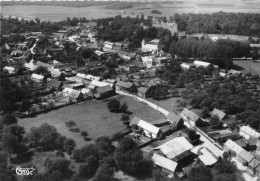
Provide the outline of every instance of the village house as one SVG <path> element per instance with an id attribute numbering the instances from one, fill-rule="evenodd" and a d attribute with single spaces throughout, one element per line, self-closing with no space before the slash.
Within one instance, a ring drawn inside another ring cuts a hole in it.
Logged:
<path id="1" fill-rule="evenodd" d="M 149 68 L 155 66 L 156 64 L 156 63 L 153 56 L 144 56 L 146 57 L 141 57 L 144 67 L 145 66 Z"/>
<path id="2" fill-rule="evenodd" d="M 252 138 L 258 138 L 256 139 L 260 138 L 260 133 L 248 126 L 241 126 L 239 130 L 239 136 L 240 134 L 243 138 L 247 139 Z"/>
<path id="3" fill-rule="evenodd" d="M 148 97 L 147 96 L 146 94 L 148 90 L 148 88 L 144 87 L 139 87 L 138 90 L 138 96 L 144 98 Z"/>
<path id="4" fill-rule="evenodd" d="M 23 51 L 20 49 L 16 49 L 12 51 L 10 55 L 13 56 L 19 56 L 23 54 Z"/>
<path id="5" fill-rule="evenodd" d="M 110 85 L 106 85 L 108 86 L 99 87 L 94 90 L 93 89 L 93 94 L 96 99 L 102 99 L 110 97 L 114 95 L 115 93 L 111 86 Z"/>
<path id="6" fill-rule="evenodd" d="M 137 72 L 139 69 L 139 67 L 134 65 L 124 65 L 126 66 L 121 65 L 117 67 L 120 69 L 126 71 L 129 73 Z"/>
<path id="7" fill-rule="evenodd" d="M 36 64 L 38 67 L 42 67 L 46 69 L 50 69 L 52 66 L 52 65 L 39 61 L 37 61 Z"/>
<path id="8" fill-rule="evenodd" d="M 233 151 L 231 152 L 235 153 L 236 157 L 237 157 L 238 161 L 244 165 L 248 165 L 254 158 L 254 156 L 250 153 L 245 150 L 233 141 L 232 140 L 228 140 L 224 145 L 224 151 Z"/>
<path id="9" fill-rule="evenodd" d="M 29 63 L 25 63 L 24 66 L 31 71 L 33 71 L 39 67 L 35 64 L 33 59 L 31 59 Z"/>
<path id="10" fill-rule="evenodd" d="M 117 81 L 115 80 L 117 79 L 107 79 L 103 81 L 107 83 L 113 88 L 115 88 L 115 85 Z"/>
<path id="11" fill-rule="evenodd" d="M 70 88 L 76 90 L 80 90 L 86 86 L 82 83 L 75 82 L 77 83 L 70 83 L 64 84 L 62 88 Z"/>
<path id="12" fill-rule="evenodd" d="M 149 42 L 146 42 L 144 39 L 142 42 L 142 46 L 141 48 L 142 52 L 152 52 L 154 54 L 159 52 L 159 39 L 155 39 Z"/>
<path id="13" fill-rule="evenodd" d="M 136 117 L 132 118 L 132 119 L 130 123 L 131 128 L 132 127 L 134 131 L 139 133 L 151 139 L 157 139 L 161 137 L 162 136 L 162 132 L 161 132 L 160 128 L 157 127 L 151 124 Z"/>
<path id="14" fill-rule="evenodd" d="M 31 80 L 33 80 L 35 82 L 39 83 L 43 83 L 45 80 L 46 82 L 46 80 L 43 75 L 41 75 L 33 73 L 31 76 Z"/>
<path id="15" fill-rule="evenodd" d="M 83 100 L 83 96 L 82 92 L 69 88 L 66 87 L 63 91 L 63 97 L 68 98 L 73 102 L 77 102 Z"/>
<path id="16" fill-rule="evenodd" d="M 182 118 L 174 113 L 170 111 L 169 112 L 167 116 L 167 120 L 171 123 L 171 126 L 175 129 L 173 130 L 177 130 L 179 129 L 183 126 L 184 122 Z"/>
<path id="17" fill-rule="evenodd" d="M 105 51 L 111 51 L 113 49 L 114 43 L 113 42 L 105 41 L 103 44 L 103 48 L 102 46 L 103 51 L 107 52 Z"/>
<path id="18" fill-rule="evenodd" d="M 179 163 L 185 158 L 189 156 L 191 154 L 190 150 L 194 147 L 193 146 L 185 137 L 181 136 L 182 137 L 177 137 L 155 148 L 154 147 L 154 151 L 157 151 L 158 154 L 163 155 L 164 155 L 169 159 Z"/>
<path id="19" fill-rule="evenodd" d="M 260 171 L 260 161 L 255 158 L 249 163 L 248 167 L 248 171 L 252 174 L 255 175 L 259 175 Z"/>
<path id="20" fill-rule="evenodd" d="M 51 76 L 55 78 L 55 77 L 59 77 L 62 72 L 57 69 L 49 69 L 49 71 L 51 74 Z"/>
<path id="21" fill-rule="evenodd" d="M 212 112 L 210 113 L 211 115 L 211 117 L 215 117 L 219 119 L 221 121 L 226 118 L 228 118 L 228 115 L 222 111 L 215 108 L 214 108 Z"/>
<path id="22" fill-rule="evenodd" d="M 196 68 L 196 65 L 192 63 L 183 63 L 179 66 L 184 70 L 187 70 L 192 68 Z"/>
<path id="23" fill-rule="evenodd" d="M 25 68 L 21 66 L 16 66 L 14 67 L 10 66 L 6 66 L 3 68 L 3 72 L 4 72 L 10 75 L 18 75 L 23 73 L 24 70 L 25 72 Z"/>
<path id="24" fill-rule="evenodd" d="M 109 85 L 108 83 L 95 80 L 92 80 L 88 87 L 90 89 L 95 89 L 99 87 L 103 87 Z"/>
<path id="25" fill-rule="evenodd" d="M 200 126 L 204 124 L 204 120 L 203 122 L 202 119 L 197 115 L 193 112 L 186 108 L 185 107 L 181 113 L 181 117 L 182 117 L 184 121 L 188 122 L 191 126 L 195 127 L 196 126 Z"/>
<path id="26" fill-rule="evenodd" d="M 47 84 L 47 86 L 48 86 L 56 90 L 57 91 L 61 90 L 61 89 L 63 85 L 64 84 L 60 81 L 56 81 L 58 80 L 51 79 Z"/>
<path id="27" fill-rule="evenodd" d="M 210 63 L 202 61 L 195 60 L 193 63 L 196 67 L 202 67 L 207 68 L 210 64 Z"/>
<path id="28" fill-rule="evenodd" d="M 211 166 L 215 164 L 218 160 L 218 159 L 210 150 L 205 147 L 201 149 L 200 152 L 200 156 L 198 157 L 201 162 L 206 166 Z"/>
<path id="29" fill-rule="evenodd" d="M 175 171 L 177 167 L 178 163 L 162 156 L 158 154 L 154 153 L 152 157 L 152 160 L 156 167 L 161 169 L 161 171 L 165 172 L 165 174 L 166 172 L 169 178 L 174 177 Z"/>
<path id="30" fill-rule="evenodd" d="M 116 85 L 116 89 L 117 91 L 121 91 L 125 92 L 130 93 L 136 92 L 137 90 L 136 86 L 132 83 L 129 82 L 117 81 Z"/>

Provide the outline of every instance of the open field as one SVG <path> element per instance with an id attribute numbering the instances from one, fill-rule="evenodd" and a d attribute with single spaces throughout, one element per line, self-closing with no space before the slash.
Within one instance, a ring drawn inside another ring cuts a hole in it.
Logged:
<path id="1" fill-rule="evenodd" d="M 146 16 L 165 16 L 167 17 L 172 16 L 176 13 L 210 13 L 222 11 L 227 12 L 255 13 L 260 13 L 260 2 L 256 0 L 245 1 L 237 0 L 227 0 L 229 1 L 220 0 L 216 1 L 216 0 L 207 0 L 184 0 L 180 3 L 161 3 L 159 7 L 153 4 L 140 3 L 134 4 L 133 8 L 126 9 L 122 10 L 116 10 L 106 9 L 105 6 L 74 7 L 58 6 L 51 6 L 29 5 L 24 5 L 2 6 L 1 9 L 1 14 L 5 16 L 15 16 L 22 17 L 28 19 L 34 19 L 37 17 L 42 20 L 46 20 L 57 21 L 64 20 L 68 17 L 85 17 L 88 19 L 94 18 L 98 18 L 113 17 L 117 15 L 127 16 L 131 16 L 135 17 L 138 15 L 144 14 Z M 157 9 L 163 14 L 152 14 L 150 10 Z"/>
<path id="2" fill-rule="evenodd" d="M 122 113 L 112 113 L 108 111 L 107 105 L 108 98 L 105 102 L 91 100 L 87 100 L 81 104 L 76 104 L 68 106 L 42 114 L 32 118 L 28 118 L 20 119 L 18 123 L 22 126 L 28 131 L 32 127 L 37 127 L 44 123 L 50 124 L 56 127 L 59 133 L 75 140 L 77 147 L 81 147 L 86 144 L 92 143 L 95 139 L 101 136 L 112 136 L 115 132 L 127 131 L 126 126 L 120 120 Z M 122 103 L 126 102 L 128 104 L 129 110 L 132 114 L 131 117 L 136 116 L 144 119 L 148 121 L 152 121 L 157 119 L 165 117 L 159 113 L 148 106 L 142 103 L 136 101 L 128 97 L 119 95 L 115 97 Z M 70 120 L 75 121 L 77 129 L 78 127 L 82 131 L 87 131 L 89 135 L 88 137 L 92 139 L 92 141 L 84 141 L 82 137 L 80 136 L 80 132 L 76 133 L 68 130 L 64 123 Z"/>
<path id="3" fill-rule="evenodd" d="M 247 73 L 250 73 L 250 71 L 252 75 L 260 75 L 260 62 L 254 62 L 251 60 L 243 60 L 245 61 L 240 60 L 238 61 L 234 61 L 234 64 L 244 69 L 245 70 L 241 70 Z"/>

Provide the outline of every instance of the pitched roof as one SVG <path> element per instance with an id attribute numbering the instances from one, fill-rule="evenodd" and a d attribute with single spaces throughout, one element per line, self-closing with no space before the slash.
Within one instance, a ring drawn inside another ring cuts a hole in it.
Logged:
<path id="1" fill-rule="evenodd" d="M 252 154 L 243 149 L 238 155 L 242 158 L 248 162 L 250 162 L 254 157 Z"/>
<path id="2" fill-rule="evenodd" d="M 99 93 L 103 93 L 111 91 L 113 91 L 112 87 L 108 85 L 107 86 L 99 87 L 96 89 L 96 92 Z"/>
<path id="3" fill-rule="evenodd" d="M 149 90 L 147 89 L 149 88 L 141 87 L 139 89 L 138 87 L 138 92 L 145 93 Z"/>
<path id="4" fill-rule="evenodd" d="M 52 87 L 59 88 L 62 84 L 62 82 L 61 81 L 57 81 L 57 80 L 52 79 L 46 84 Z"/>
<path id="5" fill-rule="evenodd" d="M 133 85 L 133 83 L 128 82 L 118 81 L 116 84 L 116 86 L 124 87 L 125 88 L 131 88 Z"/>
<path id="6" fill-rule="evenodd" d="M 170 111 L 167 116 L 167 118 L 171 123 L 178 124 L 181 119 L 181 117 Z"/>
<path id="7" fill-rule="evenodd" d="M 154 163 L 155 164 L 172 172 L 175 172 L 176 168 L 178 164 L 178 163 L 166 158 L 155 153 L 154 153 L 152 157 L 152 160 Z"/>
<path id="8" fill-rule="evenodd" d="M 216 116 L 221 120 L 226 116 L 226 115 L 227 114 L 222 111 L 215 108 L 214 109 L 211 113 L 213 116 Z"/>
<path id="9" fill-rule="evenodd" d="M 186 108 L 185 107 L 181 113 L 182 114 L 186 116 L 193 121 L 196 122 L 198 121 L 200 117 L 193 112 Z"/>
<path id="10" fill-rule="evenodd" d="M 256 143 L 256 146 L 259 147 L 260 147 L 260 140 L 258 139 Z"/>
<path id="11" fill-rule="evenodd" d="M 199 159 L 205 164 L 203 165 L 209 166 L 214 164 L 218 161 L 217 160 L 210 152 L 207 148 L 203 148 L 199 151 L 203 154 L 199 156 Z"/>
<path id="12" fill-rule="evenodd" d="M 130 120 L 130 125 L 137 125 L 138 123 L 141 119 L 137 118 L 138 117 L 133 117 L 131 121 Z"/>
<path id="13" fill-rule="evenodd" d="M 252 168 L 255 168 L 259 166 L 260 164 L 260 162 L 254 158 L 249 164 Z"/>
<path id="14" fill-rule="evenodd" d="M 103 87 L 109 85 L 108 83 L 103 82 L 96 80 L 92 80 L 90 84 L 91 85 L 97 87 Z"/>
<path id="15" fill-rule="evenodd" d="M 145 121 L 141 120 L 137 123 L 137 127 L 138 126 L 152 133 L 157 134 L 159 133 L 160 130 L 161 129 Z"/>
<path id="16" fill-rule="evenodd" d="M 41 67 L 50 68 L 51 68 L 51 65 L 40 61 L 37 61 L 36 64 L 37 65 Z"/>
<path id="17" fill-rule="evenodd" d="M 253 138 L 259 138 L 260 137 L 260 133 L 248 126 L 242 126 L 241 128 L 240 126 L 240 131 L 248 135 Z"/>
<path id="18" fill-rule="evenodd" d="M 238 139 L 240 140 L 236 140 L 235 143 L 239 145 L 239 146 L 243 148 L 244 146 L 245 148 L 247 144 L 245 140 L 243 139 Z"/>
<path id="19" fill-rule="evenodd" d="M 38 79 L 38 80 L 42 80 L 44 77 L 44 76 L 37 74 L 33 73 L 31 76 L 31 78 Z"/>
<path id="20" fill-rule="evenodd" d="M 190 143 L 190 142 L 185 139 L 187 138 L 181 137 L 177 137 L 163 144 L 158 147 L 154 148 L 156 149 L 160 149 L 167 157 L 167 158 L 172 159 L 193 148 L 193 147 Z"/>
<path id="21" fill-rule="evenodd" d="M 206 67 L 210 65 L 210 63 L 202 61 L 195 60 L 193 63 L 196 65 L 201 66 L 202 66 Z"/>

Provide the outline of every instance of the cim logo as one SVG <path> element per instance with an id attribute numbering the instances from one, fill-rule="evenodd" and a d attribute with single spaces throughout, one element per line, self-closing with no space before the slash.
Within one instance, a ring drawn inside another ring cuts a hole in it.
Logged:
<path id="1" fill-rule="evenodd" d="M 19 166 L 17 166 L 16 169 L 11 169 L 14 170 L 15 170 L 17 175 L 24 176 L 32 175 L 32 174 L 35 169 L 36 168 L 30 167 L 32 168 L 22 168 Z"/>

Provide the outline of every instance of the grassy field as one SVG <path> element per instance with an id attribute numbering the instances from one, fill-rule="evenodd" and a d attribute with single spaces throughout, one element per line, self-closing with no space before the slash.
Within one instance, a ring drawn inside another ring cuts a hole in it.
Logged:
<path id="1" fill-rule="evenodd" d="M 18 125 L 19 124 L 24 127 L 27 131 L 32 127 L 37 127 L 44 123 L 50 124 L 56 127 L 59 133 L 75 140 L 77 147 L 81 147 L 86 144 L 92 143 L 95 139 L 101 136 L 112 136 L 115 132 L 127 131 L 126 126 L 120 120 L 122 113 L 112 113 L 108 111 L 107 104 L 107 100 L 103 102 L 100 102 L 92 100 L 87 100 L 81 104 L 76 104 L 68 106 L 43 114 L 37 116 L 32 118 L 19 119 Z M 122 103 L 127 102 L 130 112 L 132 112 L 131 117 L 136 116 L 143 119 L 149 121 L 151 121 L 165 117 L 145 104 L 136 101 L 128 97 L 119 95 L 115 97 Z M 80 137 L 80 132 L 76 133 L 68 130 L 64 123 L 70 120 L 75 122 L 77 127 L 82 131 L 88 131 L 89 137 L 93 140 L 85 142 L 81 136 Z"/>
<path id="2" fill-rule="evenodd" d="M 136 15 L 144 14 L 146 16 L 165 16 L 167 17 L 172 16 L 176 13 L 210 13 L 222 11 L 227 12 L 255 13 L 260 13 L 260 2 L 256 0 L 247 1 L 233 0 L 223 1 L 225 0 L 198 0 L 194 1 L 190 0 L 183 0 L 182 3 L 164 3 L 160 4 L 161 8 L 157 8 L 152 4 L 148 4 L 142 3 L 134 4 L 133 8 L 126 9 L 122 10 L 116 10 L 106 9 L 105 6 L 76 7 L 52 6 L 25 5 L 3 6 L 1 8 L 1 14 L 5 16 L 9 16 L 9 15 L 21 17 L 28 19 L 34 19 L 37 17 L 42 20 L 46 20 L 57 21 L 64 20 L 68 17 L 85 17 L 89 19 L 93 18 L 97 18 L 112 17 L 118 15 L 127 16 L 131 16 L 136 17 Z M 154 9 L 158 9 L 163 14 L 156 15 L 150 12 Z"/>
<path id="3" fill-rule="evenodd" d="M 240 61 L 234 61 L 234 64 L 242 68 L 244 72 L 249 73 L 251 72 L 252 75 L 259 75 L 260 73 L 260 62 L 254 62 L 251 60 L 247 60 L 243 61 L 239 60 Z"/>

